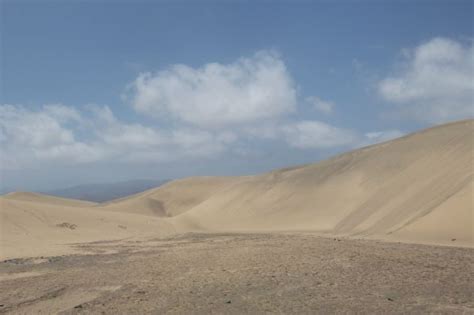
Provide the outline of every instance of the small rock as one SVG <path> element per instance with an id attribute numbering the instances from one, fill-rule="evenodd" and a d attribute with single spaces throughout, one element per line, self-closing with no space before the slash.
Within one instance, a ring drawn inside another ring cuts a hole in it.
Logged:
<path id="1" fill-rule="evenodd" d="M 226 304 L 231 304 L 231 300 L 227 300 L 229 301 L 226 301 Z"/>
<path id="2" fill-rule="evenodd" d="M 74 306 L 74 309 L 82 309 L 83 307 L 83 305 L 81 304 Z"/>
<path id="3" fill-rule="evenodd" d="M 64 223 L 56 224 L 57 227 L 65 228 L 73 230 L 77 228 L 77 225 L 76 224 L 72 224 L 67 222 L 62 222 Z"/>

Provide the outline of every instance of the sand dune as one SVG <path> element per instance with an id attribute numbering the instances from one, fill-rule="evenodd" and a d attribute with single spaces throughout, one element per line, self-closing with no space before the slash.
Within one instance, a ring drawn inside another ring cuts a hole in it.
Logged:
<path id="1" fill-rule="evenodd" d="M 350 152 L 316 164 L 281 170 L 245 179 L 228 190 L 212 196 L 176 219 L 186 228 L 186 223 L 212 230 L 308 230 L 340 235 L 383 238 L 417 242 L 442 244 L 473 245 L 473 150 L 474 125 L 472 120 L 448 124 L 433 128 L 392 141 Z"/>
<path id="2" fill-rule="evenodd" d="M 34 201 L 17 200 L 8 196 L 0 198 L 1 221 L 0 230 L 0 259 L 37 256 L 59 255 L 74 252 L 74 248 L 70 244 L 137 237 L 161 236 L 175 233 L 172 225 L 165 220 L 124 213 L 116 213 L 104 211 L 98 211 L 92 206 L 79 207 L 71 200 L 72 205 L 58 204 L 56 199 L 44 198 L 48 200 L 52 200 L 57 203 L 50 203 Z"/>
<path id="3" fill-rule="evenodd" d="M 169 217 L 178 215 L 187 211 L 198 205 L 212 196 L 223 192 L 234 184 L 242 181 L 246 177 L 195 177 L 176 180 L 159 187 L 158 189 L 153 189 L 134 195 L 116 200 L 100 205 L 103 210 L 107 210 L 121 212 L 126 212 L 163 217 Z"/>
<path id="4" fill-rule="evenodd" d="M 1 257 L 43 255 L 65 251 L 63 244 L 141 236 L 160 236 L 193 231 L 305 231 L 364 238 L 374 238 L 407 242 L 468 246 L 473 246 L 474 209 L 473 200 L 473 155 L 474 121 L 468 120 L 435 127 L 402 138 L 343 154 L 319 163 L 279 170 L 260 175 L 240 177 L 197 177 L 174 181 L 155 189 L 103 204 L 97 204 L 30 193 L 14 193 L 0 197 L 1 225 Z"/>

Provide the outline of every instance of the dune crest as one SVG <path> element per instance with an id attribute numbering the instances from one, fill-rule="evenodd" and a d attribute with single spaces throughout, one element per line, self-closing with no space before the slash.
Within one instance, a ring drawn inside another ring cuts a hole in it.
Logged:
<path id="1" fill-rule="evenodd" d="M 12 192 L 14 193 L 9 193 L 1 197 L 10 200 L 14 200 L 35 202 L 48 204 L 52 204 L 66 206 L 92 206 L 96 204 L 96 203 L 88 201 L 73 199 L 58 197 L 39 193 L 27 192 Z"/>

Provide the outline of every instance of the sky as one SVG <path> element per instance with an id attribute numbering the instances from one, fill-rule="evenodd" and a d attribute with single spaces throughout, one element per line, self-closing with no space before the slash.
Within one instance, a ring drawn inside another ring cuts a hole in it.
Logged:
<path id="1" fill-rule="evenodd" d="M 473 1 L 350 1 L 21 1 L 2 0 L 0 32 L 0 182 L 2 190 L 46 190 L 79 184 L 122 181 L 132 179 L 158 179 L 205 175 L 239 175 L 260 173 L 276 168 L 319 161 L 338 153 L 389 140 L 432 125 L 473 117 L 474 90 Z"/>

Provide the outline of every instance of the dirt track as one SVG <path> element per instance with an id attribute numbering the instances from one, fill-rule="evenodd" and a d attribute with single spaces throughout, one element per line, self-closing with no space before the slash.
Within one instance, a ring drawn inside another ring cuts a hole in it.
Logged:
<path id="1" fill-rule="evenodd" d="M 42 258 L 10 260 L 0 263 L 0 313 L 92 313 L 97 314 L 176 313 L 180 314 L 199 313 L 289 313 L 298 314 L 321 313 L 394 313 L 407 312 L 474 313 L 474 250 L 466 248 L 441 247 L 326 238 L 300 234 L 190 234 L 165 240 L 104 242 L 76 245 L 89 254 Z"/>

